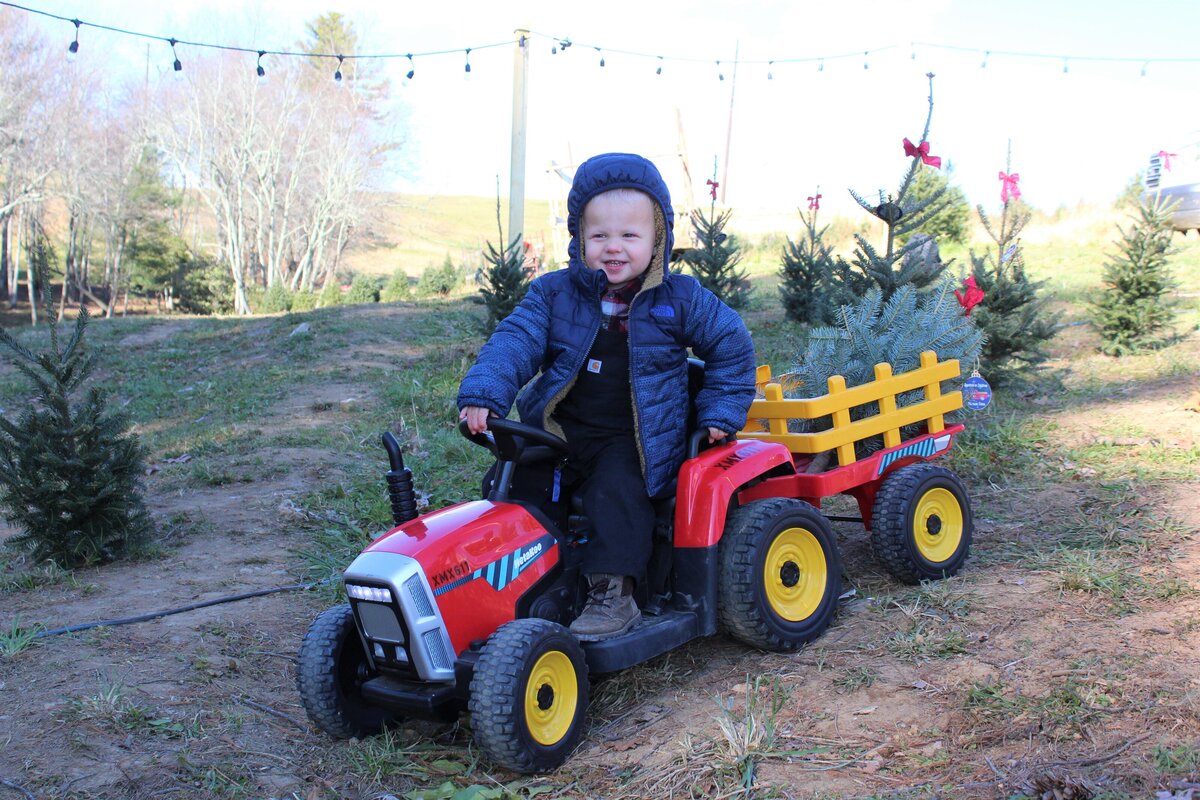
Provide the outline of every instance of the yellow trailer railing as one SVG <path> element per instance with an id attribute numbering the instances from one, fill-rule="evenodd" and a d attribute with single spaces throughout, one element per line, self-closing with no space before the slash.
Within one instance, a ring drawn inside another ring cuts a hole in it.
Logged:
<path id="1" fill-rule="evenodd" d="M 738 435 L 738 439 L 754 439 L 782 443 L 793 453 L 811 455 L 835 449 L 841 467 L 855 462 L 854 443 L 882 434 L 885 449 L 901 445 L 901 428 L 924 421 L 927 433 L 939 433 L 945 428 L 944 415 L 962 407 L 962 392 L 941 393 L 941 382 L 961 375 L 958 360 L 939 361 L 933 351 L 920 353 L 920 368 L 893 376 L 891 364 L 881 363 L 874 367 L 874 381 L 848 389 L 843 376 L 835 375 L 827 379 L 828 394 L 816 398 L 784 399 L 782 384 L 772 381 L 769 366 L 759 367 L 757 377 L 765 397 L 752 402 L 746 427 Z M 794 419 L 812 420 L 823 417 L 832 418 L 832 429 L 808 433 L 788 432 L 788 421 Z M 925 400 L 897 409 L 896 396 L 916 389 L 923 389 Z M 869 403 L 878 403 L 878 413 L 855 421 L 850 418 L 850 409 Z"/>

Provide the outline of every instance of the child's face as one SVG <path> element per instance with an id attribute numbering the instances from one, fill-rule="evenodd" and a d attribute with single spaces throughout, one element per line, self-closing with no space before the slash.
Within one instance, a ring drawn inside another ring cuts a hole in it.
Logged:
<path id="1" fill-rule="evenodd" d="M 654 208 L 652 199 L 641 191 L 617 189 L 598 194 L 588 202 L 583 211 L 582 226 L 585 264 L 590 268 L 605 271 L 610 287 L 620 287 L 647 271 L 654 253 L 655 241 Z"/>

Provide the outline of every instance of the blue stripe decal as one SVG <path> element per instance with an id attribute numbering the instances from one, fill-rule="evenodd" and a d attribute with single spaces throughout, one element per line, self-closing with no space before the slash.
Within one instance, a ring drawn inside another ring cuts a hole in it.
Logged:
<path id="1" fill-rule="evenodd" d="M 880 475 L 893 463 L 905 457 L 914 456 L 925 458 L 931 458 L 938 450 L 934 438 L 931 437 L 886 453 L 882 456 L 876 473 L 876 478 Z"/>
<path id="2" fill-rule="evenodd" d="M 552 534 L 546 534 L 535 541 L 475 570 L 471 574 L 439 586 L 432 591 L 436 597 L 483 577 L 496 591 L 500 591 L 513 581 L 532 564 L 545 555 L 556 542 Z"/>

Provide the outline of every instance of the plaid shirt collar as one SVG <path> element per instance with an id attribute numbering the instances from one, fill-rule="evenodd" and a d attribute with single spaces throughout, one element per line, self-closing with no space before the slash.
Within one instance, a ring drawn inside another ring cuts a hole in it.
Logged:
<path id="1" fill-rule="evenodd" d="M 641 288 L 643 283 L 643 277 L 639 276 L 621 287 L 617 288 L 607 287 L 600 299 L 603 318 L 602 327 L 609 331 L 618 331 L 627 334 L 629 309 L 632 300 Z"/>

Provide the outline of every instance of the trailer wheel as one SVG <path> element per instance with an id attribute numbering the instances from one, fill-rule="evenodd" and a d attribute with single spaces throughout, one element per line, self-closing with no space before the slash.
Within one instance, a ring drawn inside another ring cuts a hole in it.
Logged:
<path id="1" fill-rule="evenodd" d="M 828 626 L 836 610 L 841 584 L 841 562 L 836 540 L 827 520 L 810 504 L 791 498 L 777 498 L 748 504 L 730 513 L 719 548 L 720 565 L 718 611 L 723 626 L 737 639 L 749 645 L 771 651 L 789 652 L 818 637 Z"/>
<path id="2" fill-rule="evenodd" d="M 399 721 L 399 715 L 368 703 L 361 695 L 361 684 L 372 676 L 350 605 L 342 604 L 327 609 L 312 622 L 303 640 L 298 654 L 297 687 L 308 718 L 320 729 L 335 738 L 361 737 L 376 734 Z"/>
<path id="3" fill-rule="evenodd" d="M 916 464 L 899 469 L 885 478 L 876 496 L 872 513 L 871 541 L 876 556 L 887 571 L 900 581 L 916 585 L 922 580 L 948 577 L 957 573 L 967 558 L 972 538 L 973 520 L 969 497 L 960 479 L 951 470 L 928 464 Z"/>
<path id="4" fill-rule="evenodd" d="M 515 771 L 528 773 L 551 770 L 562 764 L 575 748 L 581 736 L 588 708 L 588 669 L 581 646 L 565 627 L 544 619 L 529 618 L 512 621 L 501 626 L 483 646 L 471 680 L 469 705 L 476 744 L 494 761 Z"/>

